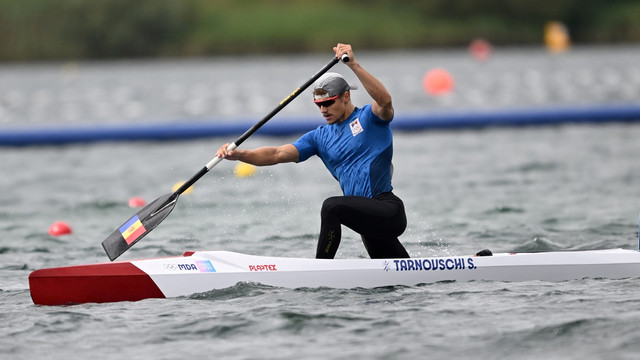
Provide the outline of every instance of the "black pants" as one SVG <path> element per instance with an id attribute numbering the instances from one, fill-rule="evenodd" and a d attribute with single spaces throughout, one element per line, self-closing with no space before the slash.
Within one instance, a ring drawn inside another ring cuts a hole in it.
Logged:
<path id="1" fill-rule="evenodd" d="M 401 199 L 389 191 L 372 198 L 356 196 L 342 196 L 330 197 L 324 201 L 321 212 L 321 227 L 316 254 L 316 258 L 334 259 L 336 253 L 341 240 L 341 225 L 345 225 L 361 235 L 366 249 L 371 258 L 410 258 L 407 252 L 397 237 L 404 232 L 407 223 L 404 205 Z"/>

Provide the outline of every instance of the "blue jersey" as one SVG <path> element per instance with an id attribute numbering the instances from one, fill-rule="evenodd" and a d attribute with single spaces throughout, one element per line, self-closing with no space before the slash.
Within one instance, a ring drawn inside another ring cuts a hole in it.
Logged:
<path id="1" fill-rule="evenodd" d="M 323 125 L 305 134 L 293 144 L 299 152 L 299 162 L 305 161 L 314 154 L 320 157 L 327 168 L 339 182 L 344 195 L 372 197 L 392 190 L 391 182 L 393 149 L 392 144 L 392 133 L 389 125 L 390 121 L 382 120 L 373 113 L 369 104 L 360 109 L 356 107 L 352 114 L 344 121 L 330 125 Z"/>

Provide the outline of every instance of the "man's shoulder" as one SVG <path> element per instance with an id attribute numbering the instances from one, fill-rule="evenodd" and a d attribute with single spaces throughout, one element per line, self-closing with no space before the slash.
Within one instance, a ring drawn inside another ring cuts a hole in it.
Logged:
<path id="1" fill-rule="evenodd" d="M 358 118 L 362 121 L 377 123 L 383 125 L 388 125 L 391 120 L 387 121 L 381 119 L 373 112 L 371 104 L 367 104 L 361 108 L 356 108 L 354 112 Z"/>
<path id="2" fill-rule="evenodd" d="M 373 115 L 373 113 L 371 109 L 372 105 L 371 104 L 367 104 L 361 107 L 355 107 L 354 112 L 361 114 L 369 114 Z"/>

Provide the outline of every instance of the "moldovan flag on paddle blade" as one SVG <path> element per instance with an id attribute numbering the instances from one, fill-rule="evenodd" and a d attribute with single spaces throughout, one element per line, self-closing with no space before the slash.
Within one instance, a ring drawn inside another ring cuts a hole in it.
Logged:
<path id="1" fill-rule="evenodd" d="M 124 238 L 128 245 L 130 245 L 146 231 L 145 227 L 143 225 L 136 214 L 132 218 L 119 228 L 119 230 Z"/>

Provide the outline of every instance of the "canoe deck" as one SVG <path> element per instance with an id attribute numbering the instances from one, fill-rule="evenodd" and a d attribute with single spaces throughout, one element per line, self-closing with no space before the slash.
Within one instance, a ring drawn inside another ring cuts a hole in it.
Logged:
<path id="1" fill-rule="evenodd" d="M 272 286 L 289 288 L 318 287 L 341 288 L 370 288 L 399 285 L 410 286 L 441 281 L 562 281 L 586 278 L 621 278 L 640 277 L 640 252 L 636 250 L 618 249 L 601 250 L 525 253 L 501 253 L 490 256 L 457 256 L 405 259 L 336 259 L 332 260 L 257 256 L 225 251 L 207 251 L 187 252 L 182 256 L 71 266 L 36 270 L 28 276 L 33 303 L 41 305 L 55 305 L 128 301 L 136 301 L 149 298 L 165 298 L 185 296 L 233 286 L 240 282 L 252 282 Z"/>

